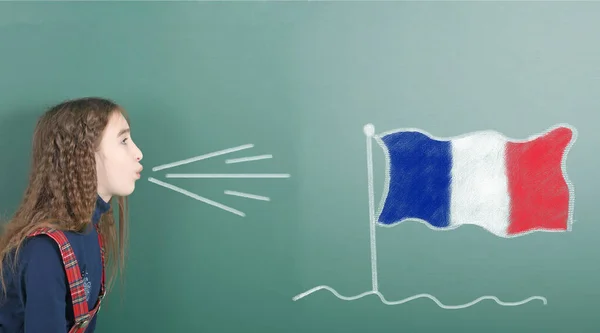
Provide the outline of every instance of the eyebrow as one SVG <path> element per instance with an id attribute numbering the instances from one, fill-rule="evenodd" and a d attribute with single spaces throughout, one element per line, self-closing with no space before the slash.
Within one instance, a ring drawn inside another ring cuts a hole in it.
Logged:
<path id="1" fill-rule="evenodd" d="M 120 130 L 117 136 L 118 137 L 122 135 L 130 132 L 130 129 L 128 128 L 126 129 L 124 129 Z"/>

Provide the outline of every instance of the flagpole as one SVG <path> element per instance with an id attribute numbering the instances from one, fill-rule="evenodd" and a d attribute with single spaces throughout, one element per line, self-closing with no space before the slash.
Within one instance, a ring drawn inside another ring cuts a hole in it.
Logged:
<path id="1" fill-rule="evenodd" d="M 370 230 L 370 241 L 371 261 L 372 283 L 372 292 L 378 292 L 377 260 L 376 233 L 374 206 L 373 164 L 372 149 L 372 141 L 375 131 L 373 124 L 368 124 L 364 126 L 363 130 L 366 137 L 368 182 L 369 208 Z"/>

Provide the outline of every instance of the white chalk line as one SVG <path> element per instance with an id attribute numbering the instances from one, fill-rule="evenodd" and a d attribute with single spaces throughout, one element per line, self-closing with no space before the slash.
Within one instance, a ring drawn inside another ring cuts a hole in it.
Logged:
<path id="1" fill-rule="evenodd" d="M 367 166 L 369 209 L 369 219 L 370 239 L 371 261 L 372 285 L 372 290 L 377 292 L 378 288 L 377 252 L 376 237 L 376 230 L 374 200 L 373 171 L 372 142 L 372 137 L 374 133 L 374 128 L 371 124 L 364 127 L 364 131 L 366 138 Z"/>
<path id="2" fill-rule="evenodd" d="M 463 309 L 474 305 L 486 299 L 492 300 L 502 306 L 519 306 L 534 300 L 541 300 L 545 306 L 547 303 L 547 298 L 540 296 L 533 296 L 517 302 L 509 302 L 501 301 L 498 297 L 490 295 L 482 296 L 470 302 L 457 305 L 445 305 L 434 296 L 427 294 L 419 294 L 402 299 L 398 301 L 388 301 L 379 291 L 368 291 L 355 296 L 342 296 L 334 289 L 328 286 L 322 285 L 306 291 L 293 297 L 293 300 L 296 301 L 317 291 L 325 289 L 329 291 L 341 300 L 352 301 L 370 295 L 376 295 L 380 298 L 381 302 L 387 305 L 398 305 L 420 298 L 429 298 L 441 308 L 448 309 Z"/>
<path id="3" fill-rule="evenodd" d="M 166 174 L 165 178 L 289 178 L 291 174 L 231 174 L 206 174 L 202 173 L 200 174 Z"/>
<path id="4" fill-rule="evenodd" d="M 266 154 L 264 155 L 252 156 L 232 159 L 228 159 L 224 162 L 227 164 L 240 163 L 260 160 L 269 159 L 273 157 L 271 154 Z"/>
<path id="5" fill-rule="evenodd" d="M 217 156 L 226 154 L 237 151 L 254 147 L 252 143 L 239 146 L 217 151 L 206 154 L 186 159 L 166 164 L 153 167 L 151 170 L 156 171 L 173 167 L 194 162 L 205 159 L 211 158 Z"/>
<path id="6" fill-rule="evenodd" d="M 188 191 L 171 184 L 161 181 L 151 177 L 149 177 L 148 180 L 156 184 L 172 190 L 190 197 L 205 203 L 216 207 L 232 213 L 244 217 L 245 215 L 243 212 L 222 204 Z"/>
<path id="7" fill-rule="evenodd" d="M 237 196 L 246 198 L 251 199 L 266 201 L 270 201 L 270 199 L 269 197 L 252 194 L 242 192 L 227 190 L 225 190 L 224 193 L 228 195 Z"/>
<path id="8" fill-rule="evenodd" d="M 387 225 L 388 224 L 377 223 L 377 227 L 382 228 L 395 228 L 399 226 L 411 224 L 420 224 L 426 227 L 431 230 L 440 232 L 451 231 L 461 228 L 471 228 L 469 227 L 479 228 L 496 237 L 501 237 L 506 239 L 515 238 L 521 237 L 526 235 L 530 235 L 534 233 L 539 233 L 543 232 L 548 233 L 563 233 L 571 231 L 569 228 L 565 229 L 561 227 L 552 229 L 548 228 L 533 228 L 525 232 L 521 232 L 517 234 L 509 235 L 504 234 L 500 235 L 492 232 L 488 229 L 478 224 L 471 223 L 467 224 L 458 224 L 445 227 L 440 227 L 434 226 L 425 220 L 417 218 L 413 217 L 399 220 L 393 224 Z"/>

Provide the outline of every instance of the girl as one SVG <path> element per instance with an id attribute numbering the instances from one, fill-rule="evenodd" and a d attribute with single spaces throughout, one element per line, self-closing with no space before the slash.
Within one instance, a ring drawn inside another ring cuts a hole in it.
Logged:
<path id="1" fill-rule="evenodd" d="M 110 100 L 99 98 L 83 98 L 64 102 L 51 108 L 39 119 L 34 133 L 31 170 L 27 189 L 16 213 L 7 225 L 0 239 L 0 275 L 2 291 L 0 307 L 0 333 L 25 333 L 94 332 L 96 324 L 96 315 L 106 291 L 110 288 L 118 267 L 123 269 L 127 225 L 125 218 L 127 210 L 125 198 L 134 191 L 135 181 L 140 178 L 142 154 L 131 138 L 128 117 L 124 109 Z M 112 207 L 115 199 L 119 206 L 119 221 L 115 224 Z M 105 285 L 105 267 L 111 267 L 109 279 Z"/>

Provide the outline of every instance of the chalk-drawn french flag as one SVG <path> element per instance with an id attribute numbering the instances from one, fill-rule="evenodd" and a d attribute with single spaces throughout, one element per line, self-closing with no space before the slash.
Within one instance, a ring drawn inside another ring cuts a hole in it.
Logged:
<path id="1" fill-rule="evenodd" d="M 495 131 L 481 131 L 450 138 L 437 138 L 423 131 L 415 129 L 398 130 L 376 135 L 377 141 L 386 153 L 387 173 L 384 195 L 377 217 L 379 224 L 391 225 L 410 219 L 420 220 L 435 228 L 446 229 L 468 224 L 477 225 L 500 237 L 511 237 L 539 230 L 550 231 L 570 231 L 573 205 L 573 188 L 566 175 L 566 156 L 576 137 L 576 130 L 568 125 L 558 125 L 541 134 L 522 140 L 512 140 Z"/>

